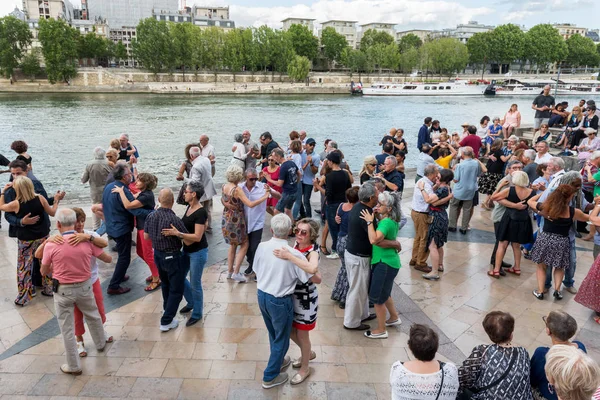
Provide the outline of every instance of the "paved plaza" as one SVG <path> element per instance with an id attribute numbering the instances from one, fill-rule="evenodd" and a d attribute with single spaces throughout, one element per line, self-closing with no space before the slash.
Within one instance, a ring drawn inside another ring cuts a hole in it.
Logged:
<path id="1" fill-rule="evenodd" d="M 0 236 L 0 393 L 2 399 L 37 398 L 51 399 L 88 398 L 195 399 L 390 399 L 389 374 L 391 364 L 397 360 L 408 360 L 412 357 L 407 347 L 407 333 L 412 322 L 425 323 L 435 327 L 440 335 L 439 360 L 461 363 L 475 345 L 489 341 L 481 325 L 485 313 L 492 310 L 508 311 L 517 319 L 513 343 L 526 347 L 531 354 L 536 347 L 551 344 L 541 317 L 553 310 L 565 310 L 577 320 L 579 327 L 577 338 L 583 342 L 594 359 L 600 362 L 600 327 L 591 318 L 592 312 L 573 301 L 574 295 L 565 292 L 563 301 L 535 299 L 531 293 L 536 286 L 535 265 L 524 259 L 521 277 L 511 275 L 496 281 L 486 274 L 494 240 L 490 212 L 476 207 L 469 234 L 450 233 L 446 248 L 443 277 L 439 282 L 424 281 L 419 272 L 409 267 L 413 232 L 411 220 L 400 233 L 402 267 L 395 281 L 393 296 L 403 322 L 399 328 L 389 328 L 390 337 L 386 340 L 369 340 L 362 333 L 343 330 L 343 310 L 329 299 L 340 261 L 321 258 L 323 282 L 319 287 L 319 306 L 317 326 L 310 336 L 317 358 L 311 362 L 312 373 L 305 383 L 297 386 L 285 385 L 269 390 L 261 388 L 262 373 L 269 355 L 268 334 L 257 305 L 256 283 L 238 284 L 226 279 L 226 246 L 217 228 L 209 237 L 209 261 L 203 275 L 205 309 L 203 320 L 187 329 L 181 322 L 177 329 L 163 334 L 158 330 L 162 303 L 160 290 L 149 294 L 143 291 L 149 268 L 135 256 L 129 269 L 131 292 L 120 296 L 105 296 L 107 316 L 106 329 L 116 340 L 102 353 L 95 352 L 90 335 L 85 335 L 88 357 L 82 359 L 83 375 L 75 377 L 61 373 L 59 369 L 65 359 L 52 299 L 38 296 L 24 308 L 14 306 L 17 242 L 7 235 L 7 222 L 3 221 Z M 576 287 L 580 284 L 592 264 L 592 244 L 577 239 Z M 414 185 L 407 177 L 403 210 L 408 214 Z M 114 260 L 112 265 L 101 265 L 100 278 L 105 289 L 114 266 Z M 215 198 L 214 225 L 218 227 L 221 213 L 219 201 Z M 299 348 L 291 343 L 291 357 L 299 357 Z M 505 260 L 512 261 L 510 249 Z M 184 208 L 178 207 L 176 211 L 180 216 Z M 184 323 L 186 316 L 177 315 Z"/>

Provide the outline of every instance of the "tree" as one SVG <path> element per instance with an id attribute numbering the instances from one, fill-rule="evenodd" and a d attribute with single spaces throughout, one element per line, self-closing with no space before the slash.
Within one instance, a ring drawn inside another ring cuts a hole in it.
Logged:
<path id="1" fill-rule="evenodd" d="M 548 64 L 559 62 L 565 59 L 568 53 L 567 45 L 562 37 L 556 29 L 551 24 L 538 24 L 533 27 L 526 33 L 525 48 L 525 52 L 526 56 L 531 63 L 536 64 L 538 71 L 541 66 L 545 70 Z"/>
<path id="2" fill-rule="evenodd" d="M 216 73 L 222 67 L 223 57 L 223 49 L 224 31 L 217 27 L 210 27 L 202 32 L 203 60 L 203 64 L 207 69 L 212 70 Z"/>
<path id="3" fill-rule="evenodd" d="M 272 67 L 272 71 L 278 71 L 281 79 L 283 73 L 288 71 L 288 66 L 292 60 L 296 55 L 289 35 L 282 31 L 278 30 L 273 32 L 273 33 L 270 39 L 269 51 L 270 49 L 269 58 L 269 63 Z"/>
<path id="4" fill-rule="evenodd" d="M 522 30 L 518 26 L 511 24 L 506 24 L 496 27 L 489 36 L 490 44 L 490 59 L 495 61 L 500 64 L 509 64 L 515 61 L 520 60 L 525 56 L 525 47 L 526 37 Z"/>
<path id="5" fill-rule="evenodd" d="M 259 64 L 258 47 L 255 38 L 254 29 L 250 28 L 242 29 L 242 47 L 243 63 L 246 70 L 251 70 L 253 74 L 256 70 Z"/>
<path id="6" fill-rule="evenodd" d="M 387 47 L 388 45 L 382 43 L 378 43 L 368 48 L 366 52 L 367 60 L 371 65 L 373 69 L 377 68 L 379 73 L 381 73 L 385 63 L 386 59 Z"/>
<path id="7" fill-rule="evenodd" d="M 33 80 L 41 71 L 39 55 L 39 48 L 33 48 L 30 53 L 24 56 L 21 63 L 20 68 L 23 74 L 29 77 Z"/>
<path id="8" fill-rule="evenodd" d="M 469 58 L 467 47 L 456 39 L 448 38 L 443 38 L 425 43 L 421 49 L 425 64 L 428 70 L 431 69 L 432 71 L 441 75 L 450 75 L 465 68 Z"/>
<path id="9" fill-rule="evenodd" d="M 21 21 L 15 17 L 7 16 L 0 19 L 0 74 L 5 77 L 12 79 L 15 67 L 17 68 L 23 57 L 26 49 L 31 43 L 32 35 L 26 22 Z"/>
<path id="10" fill-rule="evenodd" d="M 318 38 L 314 36 L 307 26 L 298 24 L 293 24 L 285 33 L 289 38 L 293 49 L 296 54 L 308 58 L 311 62 L 317 57 L 318 53 L 319 43 Z"/>
<path id="11" fill-rule="evenodd" d="M 405 74 L 412 73 L 413 69 L 418 65 L 419 59 L 419 49 L 412 47 L 405 50 L 401 55 L 400 53 L 400 58 L 398 66 L 401 72 Z"/>
<path id="12" fill-rule="evenodd" d="M 153 18 L 147 18 L 140 21 L 136 30 L 136 38 L 132 42 L 133 52 L 134 58 L 146 68 L 155 74 L 159 73 L 172 66 L 174 58 L 173 45 L 169 27 L 165 21 L 158 21 Z"/>
<path id="13" fill-rule="evenodd" d="M 190 23 L 170 23 L 169 27 L 172 43 L 172 51 L 173 55 L 172 66 L 181 67 L 183 79 L 185 82 L 185 71 L 186 67 L 190 68 L 194 65 L 193 54 L 194 51 L 193 46 L 193 35 L 194 25 Z"/>
<path id="14" fill-rule="evenodd" d="M 492 32 L 482 32 L 480 33 L 475 33 L 467 42 L 467 47 L 469 55 L 469 62 L 474 66 L 480 65 L 482 69 L 482 79 L 485 72 L 485 67 L 492 56 Z"/>
<path id="15" fill-rule="evenodd" d="M 576 34 L 569 37 L 566 41 L 568 52 L 566 60 L 572 67 L 589 66 L 593 67 L 598 65 L 600 61 L 600 55 L 598 54 L 596 46 L 590 38 L 584 37 Z"/>
<path id="16" fill-rule="evenodd" d="M 412 48 L 417 49 L 423 45 L 423 41 L 415 34 L 409 33 L 401 38 L 398 44 L 398 49 L 401 54 L 407 51 Z"/>
<path id="17" fill-rule="evenodd" d="M 321 37 L 321 44 L 323 47 L 323 53 L 329 64 L 329 68 L 331 71 L 331 64 L 334 62 L 340 62 L 342 52 L 348 45 L 346 38 L 342 35 L 335 31 L 334 27 L 328 27 L 322 30 Z"/>
<path id="18" fill-rule="evenodd" d="M 72 28 L 63 20 L 51 19 L 41 19 L 39 22 L 39 30 L 38 37 L 42 46 L 42 52 L 45 62 L 45 66 L 48 79 L 52 84 L 60 81 L 68 83 L 69 79 L 75 76 L 77 72 L 76 67 L 76 61 L 78 58 L 78 52 L 79 32 Z"/>
<path id="19" fill-rule="evenodd" d="M 311 61 L 307 57 L 303 56 L 295 55 L 290 62 L 287 68 L 287 72 L 290 78 L 294 81 L 305 81 L 309 74 Z"/>
<path id="20" fill-rule="evenodd" d="M 126 60 L 128 57 L 127 49 L 125 45 L 120 40 L 114 47 L 113 55 L 118 65 L 119 64 L 121 60 L 122 61 Z"/>
<path id="21" fill-rule="evenodd" d="M 254 31 L 254 36 L 253 40 L 256 45 L 256 53 L 257 65 L 261 67 L 266 73 L 267 68 L 270 64 L 270 56 L 272 43 L 270 42 L 273 40 L 274 30 L 264 24 Z"/>
<path id="22" fill-rule="evenodd" d="M 244 65 L 244 41 L 242 29 L 236 28 L 224 34 L 223 47 L 223 65 L 228 68 L 234 74 L 234 82 L 236 72 L 241 72 Z"/>
<path id="23" fill-rule="evenodd" d="M 79 58 L 84 59 L 89 59 L 94 60 L 93 64 L 98 66 L 98 59 L 105 56 L 107 53 L 107 44 L 106 40 L 102 37 L 98 36 L 95 32 L 90 32 L 84 35 L 79 35 L 78 47 Z"/>
<path id="24" fill-rule="evenodd" d="M 387 45 L 394 43 L 394 38 L 389 34 L 385 32 L 381 31 L 377 31 L 373 29 L 369 29 L 361 36 L 360 47 L 361 51 L 367 52 L 369 48 L 374 46 L 378 44 Z"/>
<path id="25" fill-rule="evenodd" d="M 353 49 L 349 47 L 343 50 L 341 57 L 341 63 L 350 69 L 352 76 L 352 72 L 357 72 L 359 75 L 359 80 L 361 80 L 361 73 L 366 71 L 370 71 L 370 66 L 367 60 L 367 55 L 363 52 L 359 50 Z"/>
<path id="26" fill-rule="evenodd" d="M 384 60 L 383 65 L 390 70 L 390 73 L 398 69 L 400 62 L 401 57 L 398 48 L 395 44 L 390 44 L 386 46 L 385 45 Z"/>

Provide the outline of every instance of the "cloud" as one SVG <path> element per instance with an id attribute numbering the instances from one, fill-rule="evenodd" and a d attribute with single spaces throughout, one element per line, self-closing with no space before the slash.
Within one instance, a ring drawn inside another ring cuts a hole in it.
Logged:
<path id="1" fill-rule="evenodd" d="M 548 1 L 532 0 L 508 0 L 497 4 L 511 4 L 511 5 L 508 11 L 502 18 L 506 21 L 511 21 L 524 20 L 535 15 L 546 15 L 549 13 L 560 11 L 579 10 L 584 9 L 594 3 L 590 0 L 552 0 Z"/>
<path id="2" fill-rule="evenodd" d="M 395 0 L 318 0 L 310 5 L 300 4 L 288 6 L 262 7 L 258 6 L 252 7 L 230 4 L 230 16 L 236 22 L 236 26 L 256 26 L 267 25 L 274 28 L 282 27 L 281 20 L 290 17 L 302 17 L 316 19 L 316 23 L 332 19 L 350 20 L 357 21 L 361 24 L 373 22 L 386 22 L 401 25 L 402 29 L 418 28 L 425 29 L 437 29 L 460 23 L 465 23 L 478 17 L 494 13 L 493 9 L 486 7 L 467 7 L 456 1 L 434 0 L 430 1 L 408 0 L 399 1 Z M 450 25 L 448 21 L 453 21 Z"/>

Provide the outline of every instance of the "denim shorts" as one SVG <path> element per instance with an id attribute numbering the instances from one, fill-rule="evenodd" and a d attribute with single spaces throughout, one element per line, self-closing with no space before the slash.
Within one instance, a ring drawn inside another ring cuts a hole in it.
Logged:
<path id="1" fill-rule="evenodd" d="M 381 262 L 380 262 L 373 265 L 369 293 L 369 299 L 372 303 L 380 305 L 385 303 L 390 297 L 395 277 L 397 276 L 399 269 L 393 268 L 386 264 Z"/>
<path id="2" fill-rule="evenodd" d="M 283 213 L 285 209 L 287 209 L 291 210 L 295 201 L 297 196 L 297 192 L 291 193 L 289 193 L 283 192 L 281 197 L 278 202 L 275 208 L 280 212 Z"/>

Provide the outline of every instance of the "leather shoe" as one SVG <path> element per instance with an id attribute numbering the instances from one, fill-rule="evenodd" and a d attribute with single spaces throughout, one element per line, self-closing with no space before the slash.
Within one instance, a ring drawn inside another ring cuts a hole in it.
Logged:
<path id="1" fill-rule="evenodd" d="M 119 295 L 124 294 L 130 292 L 131 289 L 127 287 L 120 287 L 117 289 L 107 289 L 107 294 L 112 295 Z"/>
<path id="2" fill-rule="evenodd" d="M 193 309 L 193 308 L 186 305 L 182 308 L 181 308 L 179 312 L 182 314 L 188 313 L 192 311 Z"/>
<path id="3" fill-rule="evenodd" d="M 357 327 L 353 328 L 346 327 L 344 324 L 344 328 L 348 330 L 353 330 L 362 331 L 371 329 L 372 328 L 368 325 L 366 324 L 362 324 Z"/>
<path id="4" fill-rule="evenodd" d="M 360 321 L 363 322 L 370 321 L 376 319 L 376 314 L 368 314 L 370 315 L 366 318 Z"/>
<path id="5" fill-rule="evenodd" d="M 198 318 L 190 318 L 186 323 L 186 327 L 189 327 L 197 323 L 197 322 L 201 320 Z"/>
<path id="6" fill-rule="evenodd" d="M 569 287 L 565 287 L 565 290 L 570 293 L 573 294 L 577 294 L 578 292 L 578 290 L 573 286 Z"/>
<path id="7" fill-rule="evenodd" d="M 503 261 L 501 265 L 501 268 L 505 268 L 507 269 L 512 268 L 512 264 L 507 263 Z"/>
<path id="8" fill-rule="evenodd" d="M 506 276 L 506 272 L 502 269 L 504 268 L 500 268 L 499 274 L 501 275 L 499 276 Z"/>
<path id="9" fill-rule="evenodd" d="M 121 282 L 125 282 L 129 280 L 130 278 L 130 276 L 129 275 L 125 275 L 122 280 Z"/>
<path id="10" fill-rule="evenodd" d="M 416 270 L 423 272 L 428 273 L 432 271 L 432 267 L 425 264 L 426 265 L 417 265 L 413 268 Z"/>
<path id="11" fill-rule="evenodd" d="M 414 260 L 410 260 L 409 263 L 410 266 L 414 266 L 416 265 L 416 261 Z"/>
<path id="12" fill-rule="evenodd" d="M 460 233 L 464 235 L 467 233 L 467 230 L 463 229 L 459 229 Z"/>
<path id="13" fill-rule="evenodd" d="M 451 232 L 456 232 L 457 230 L 456 228 L 448 227 L 448 231 Z"/>

